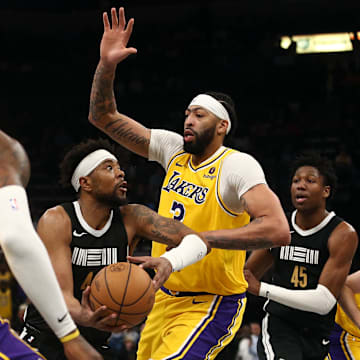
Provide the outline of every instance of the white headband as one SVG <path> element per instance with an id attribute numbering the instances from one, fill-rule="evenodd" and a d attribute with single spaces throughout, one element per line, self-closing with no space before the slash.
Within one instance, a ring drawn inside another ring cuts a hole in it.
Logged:
<path id="1" fill-rule="evenodd" d="M 211 96 L 206 94 L 200 94 L 193 99 L 190 104 L 189 107 L 193 105 L 201 106 L 211 112 L 215 115 L 221 119 L 225 120 L 228 122 L 228 126 L 226 132 L 226 134 L 228 134 L 231 128 L 231 121 L 228 112 L 225 107 L 221 104 L 222 103 Z"/>
<path id="2" fill-rule="evenodd" d="M 77 193 L 80 186 L 79 178 L 88 175 L 101 163 L 106 160 L 112 160 L 117 161 L 116 157 L 108 151 L 103 149 L 99 149 L 89 154 L 84 158 L 80 162 L 75 169 L 71 179 L 71 183 Z"/>

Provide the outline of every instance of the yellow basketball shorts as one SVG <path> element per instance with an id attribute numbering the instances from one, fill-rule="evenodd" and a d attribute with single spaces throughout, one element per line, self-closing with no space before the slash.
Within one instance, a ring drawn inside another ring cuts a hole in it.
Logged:
<path id="1" fill-rule="evenodd" d="M 360 338 L 354 336 L 347 332 L 342 329 L 339 325 L 335 324 L 335 326 L 331 334 L 330 339 L 330 346 L 329 353 L 326 359 L 329 360 L 355 360 L 360 359 Z"/>
<path id="2" fill-rule="evenodd" d="M 246 305 L 246 293 L 226 296 L 208 294 L 172 292 L 163 288 L 157 292 L 154 307 L 149 315 L 144 328 L 141 334 L 137 356 L 137 360 L 176 360 L 180 359 L 195 360 L 209 360 L 214 359 L 226 345 L 230 343 L 240 327 Z"/>

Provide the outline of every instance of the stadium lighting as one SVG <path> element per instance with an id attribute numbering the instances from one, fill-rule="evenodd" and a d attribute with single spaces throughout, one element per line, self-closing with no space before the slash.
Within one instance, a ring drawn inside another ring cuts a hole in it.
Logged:
<path id="1" fill-rule="evenodd" d="M 344 52 L 353 50 L 353 45 L 351 40 L 354 39 L 354 33 L 347 32 L 345 33 L 313 34 L 301 35 L 286 36 L 282 36 L 280 40 L 280 47 L 287 50 L 294 41 L 296 44 L 296 53 L 299 54 L 322 53 L 337 52 Z M 359 38 L 359 32 L 355 35 Z"/>

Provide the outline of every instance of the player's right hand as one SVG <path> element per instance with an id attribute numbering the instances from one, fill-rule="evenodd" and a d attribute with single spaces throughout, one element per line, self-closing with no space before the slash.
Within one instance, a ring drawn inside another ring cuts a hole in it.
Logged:
<path id="1" fill-rule="evenodd" d="M 67 342 L 63 344 L 66 357 L 69 360 L 102 360 L 103 358 L 100 353 L 99 353 L 80 335 L 74 339 Z"/>
<path id="2" fill-rule="evenodd" d="M 103 15 L 104 33 L 101 41 L 100 50 L 101 61 L 106 65 L 116 65 L 132 54 L 138 53 L 136 49 L 132 47 L 127 47 L 128 42 L 132 32 L 134 23 L 134 19 L 130 19 L 127 26 L 123 7 L 119 8 L 119 16 L 118 16 L 115 8 L 111 8 L 111 25 L 106 11 Z"/>
<path id="3" fill-rule="evenodd" d="M 91 289 L 89 285 L 82 293 L 81 306 L 81 311 L 76 318 L 76 323 L 80 325 L 88 327 L 92 327 L 102 331 L 111 332 L 122 332 L 130 327 L 127 325 L 119 325 L 115 326 L 113 325 L 114 321 L 117 317 L 117 313 L 110 313 L 105 305 L 101 306 L 94 311 L 92 309 L 90 305 L 90 293 Z"/>

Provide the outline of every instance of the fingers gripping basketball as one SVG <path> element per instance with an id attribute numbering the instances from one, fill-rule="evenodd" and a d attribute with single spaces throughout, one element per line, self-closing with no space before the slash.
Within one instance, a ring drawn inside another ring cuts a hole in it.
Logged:
<path id="1" fill-rule="evenodd" d="M 120 262 L 105 267 L 96 275 L 91 284 L 90 303 L 93 310 L 103 305 L 107 307 L 109 314 L 116 312 L 117 316 L 110 325 L 118 326 L 124 324 L 134 326 L 142 322 L 151 310 L 154 303 L 155 293 L 150 276 L 143 269 L 136 265 L 125 262 Z"/>

